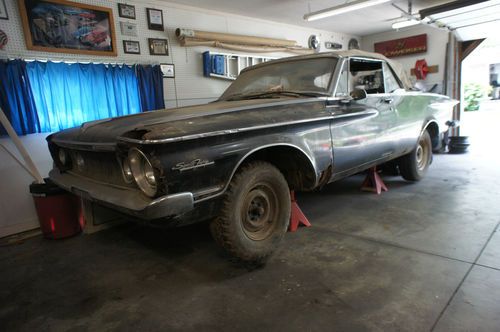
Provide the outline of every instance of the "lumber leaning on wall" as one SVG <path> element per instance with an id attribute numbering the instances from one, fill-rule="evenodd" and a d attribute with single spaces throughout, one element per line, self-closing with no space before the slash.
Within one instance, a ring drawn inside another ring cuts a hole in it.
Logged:
<path id="1" fill-rule="evenodd" d="M 296 41 L 261 37 L 238 35 L 233 34 L 209 32 L 196 30 L 178 28 L 176 31 L 176 35 L 179 40 L 181 45 L 186 47 L 195 46 L 204 46 L 222 48 L 236 51 L 257 52 L 289 52 L 301 54 L 309 54 L 314 52 L 313 50 L 297 45 Z"/>

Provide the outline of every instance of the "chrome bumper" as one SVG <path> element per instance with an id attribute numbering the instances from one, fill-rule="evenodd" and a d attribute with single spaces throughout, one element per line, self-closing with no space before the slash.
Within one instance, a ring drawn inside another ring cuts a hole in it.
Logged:
<path id="1" fill-rule="evenodd" d="M 162 218 L 173 217 L 183 214 L 192 210 L 194 206 L 192 193 L 187 192 L 168 195 L 154 199 L 150 199 L 138 190 L 117 187 L 108 185 L 69 173 L 60 173 L 58 169 L 52 169 L 49 174 L 50 179 L 57 185 L 68 191 L 73 193 L 85 199 L 97 202 L 130 215 L 149 220 Z"/>

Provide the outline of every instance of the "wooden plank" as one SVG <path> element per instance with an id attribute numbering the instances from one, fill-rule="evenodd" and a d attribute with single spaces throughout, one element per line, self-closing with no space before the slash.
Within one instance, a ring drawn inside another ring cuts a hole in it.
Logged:
<path id="1" fill-rule="evenodd" d="M 439 67 L 438 65 L 434 65 L 432 66 L 428 66 L 428 73 L 438 73 L 439 71 Z M 413 67 L 410 72 L 411 75 L 414 76 L 415 76 L 415 70 Z"/>

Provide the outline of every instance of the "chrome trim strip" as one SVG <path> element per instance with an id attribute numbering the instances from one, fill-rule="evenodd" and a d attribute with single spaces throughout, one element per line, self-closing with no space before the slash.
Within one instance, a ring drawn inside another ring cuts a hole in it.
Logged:
<path id="1" fill-rule="evenodd" d="M 196 201 L 198 197 L 207 195 L 221 190 L 225 187 L 221 186 L 215 186 L 209 188 L 194 192 L 193 191 L 193 195 L 195 200 Z"/>
<path id="2" fill-rule="evenodd" d="M 66 140 L 63 140 L 55 138 L 52 138 L 51 141 L 52 142 L 62 147 L 70 148 L 81 147 L 85 147 L 85 150 L 96 151 L 115 151 L 116 147 L 116 143 L 104 143 L 82 142 Z"/>
<path id="3" fill-rule="evenodd" d="M 311 119 L 299 120 L 276 123 L 256 126 L 223 130 L 205 133 L 182 136 L 162 139 L 146 140 L 141 140 L 124 137 L 118 137 L 117 139 L 121 141 L 126 142 L 140 144 L 155 144 L 168 143 L 191 140 L 201 138 L 217 136 L 221 135 L 232 134 L 250 131 L 257 130 L 272 128 L 283 126 L 299 124 L 306 123 L 317 122 L 326 120 L 330 120 L 334 117 L 331 115 L 327 116 Z"/>

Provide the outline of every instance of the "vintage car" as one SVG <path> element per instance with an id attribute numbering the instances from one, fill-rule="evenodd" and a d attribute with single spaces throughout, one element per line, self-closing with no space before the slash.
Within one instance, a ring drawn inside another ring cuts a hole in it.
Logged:
<path id="1" fill-rule="evenodd" d="M 49 176 L 57 185 L 84 198 L 147 221 L 153 225 L 178 226 L 211 219 L 211 230 L 216 241 L 231 254 L 244 261 L 262 261 L 272 252 L 286 232 L 290 217 L 290 191 L 308 191 L 389 161 L 398 164 L 401 175 L 408 181 L 418 181 L 425 175 L 432 159 L 432 150 L 439 148 L 441 135 L 447 128 L 456 101 L 442 95 L 412 91 L 411 84 L 400 66 L 380 55 L 358 51 L 345 51 L 284 58 L 246 68 L 217 101 L 205 105 L 163 110 L 86 123 L 79 127 L 58 132 L 47 138 L 55 166 Z"/>

